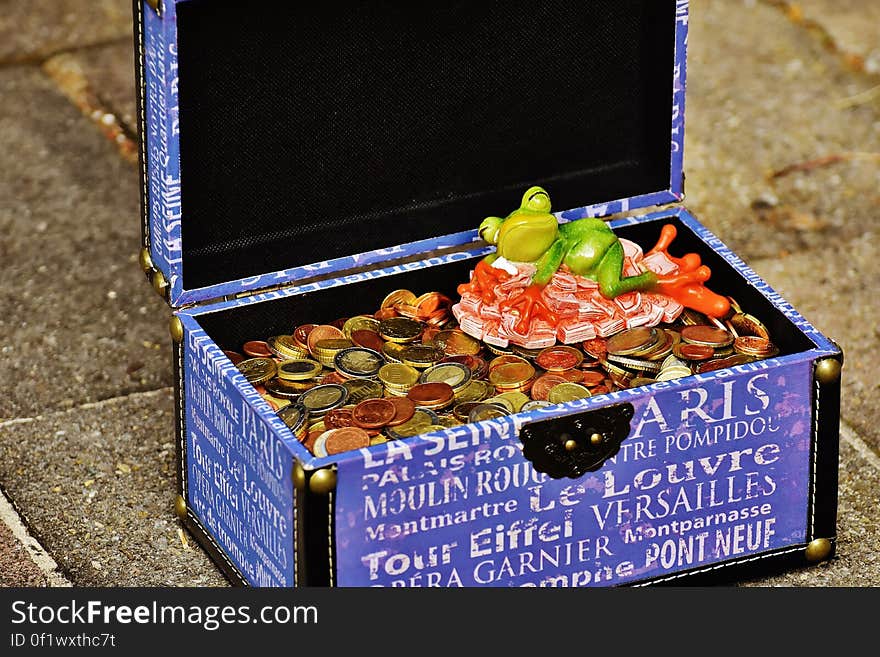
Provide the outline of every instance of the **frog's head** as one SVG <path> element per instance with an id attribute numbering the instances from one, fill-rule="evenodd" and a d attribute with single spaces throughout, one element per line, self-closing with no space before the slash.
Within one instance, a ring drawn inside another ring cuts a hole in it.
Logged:
<path id="1" fill-rule="evenodd" d="M 551 209 L 551 204 L 549 194 L 541 186 L 533 186 L 526 191 L 522 198 L 520 209 L 534 212 L 549 213 Z"/>
<path id="2" fill-rule="evenodd" d="M 549 212 L 551 207 L 549 195 L 542 187 L 530 187 L 523 196 L 520 208 L 509 215 L 501 225 L 496 238 L 499 255 L 514 262 L 535 262 L 544 254 L 557 239 L 558 231 L 558 223 L 556 217 Z"/>

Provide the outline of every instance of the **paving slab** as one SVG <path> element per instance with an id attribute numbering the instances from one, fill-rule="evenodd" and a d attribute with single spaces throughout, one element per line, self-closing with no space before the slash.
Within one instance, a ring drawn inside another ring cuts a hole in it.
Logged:
<path id="1" fill-rule="evenodd" d="M 842 52 L 858 58 L 866 71 L 876 74 L 880 72 L 880 4 L 873 0 L 798 0 L 795 10 L 795 18 L 818 23 L 831 38 L 835 46 Z"/>
<path id="2" fill-rule="evenodd" d="M 122 155 L 133 164 L 137 164 L 138 152 L 137 135 L 138 131 L 132 41 L 127 39 L 119 42 L 62 53 L 51 57 L 43 63 L 42 68 L 56 83 L 58 87 L 117 147 Z"/>
<path id="3" fill-rule="evenodd" d="M 119 156 L 118 152 L 36 67 L 0 68 L 0 172 L 0 256 L 4 273 L 0 286 L 0 389 L 0 418 L 24 417 L 88 402 L 172 384 L 170 347 L 166 319 L 171 313 L 146 282 L 135 261 L 140 248 L 140 218 L 137 170 Z"/>
<path id="4" fill-rule="evenodd" d="M 880 455 L 880 406 L 877 401 L 880 390 L 880 332 L 878 328 L 877 295 L 880 290 L 880 263 L 875 246 L 880 236 L 880 227 L 875 222 L 861 236 L 839 244 L 827 254 L 813 252 L 796 254 L 783 258 L 758 260 L 752 263 L 754 270 L 798 309 L 814 326 L 841 345 L 845 353 L 841 410 L 844 417 L 876 452 Z"/>
<path id="5" fill-rule="evenodd" d="M 839 475 L 838 539 L 835 558 L 817 565 L 793 570 L 768 577 L 743 583 L 747 586 L 790 586 L 875 587 L 880 586 L 880 514 L 877 509 L 877 492 L 880 488 L 880 459 L 866 449 L 858 447 L 858 439 L 844 429 L 844 434 L 850 434 L 841 441 L 841 455 Z"/>
<path id="6" fill-rule="evenodd" d="M 820 249 L 860 234 L 880 214 L 880 108 L 875 102 L 843 107 L 840 102 L 870 87 L 872 80 L 845 67 L 838 57 L 822 47 L 821 43 L 775 8 L 762 3 L 700 0 L 691 3 L 685 158 L 687 206 L 726 243 L 745 258 L 772 257 L 813 248 Z M 767 175 L 795 164 L 841 154 L 843 158 L 771 179 Z"/>
<path id="7" fill-rule="evenodd" d="M 30 557 L 26 547 L 17 539 L 6 525 L 0 522 L 0 587 L 47 587 L 47 579 Z"/>
<path id="8" fill-rule="evenodd" d="M 128 0 L 4 0 L 0 14 L 0 64 L 12 62 L 37 61 L 55 52 L 125 37 L 132 34 L 132 3 Z"/>
<path id="9" fill-rule="evenodd" d="M 181 529 L 172 509 L 176 488 L 176 473 L 173 433 L 174 419 L 172 390 L 164 389 L 84 406 L 28 420 L 0 423 L 0 481 L 20 510 L 32 533 L 53 557 L 76 586 L 224 586 L 228 584 L 199 546 Z"/>

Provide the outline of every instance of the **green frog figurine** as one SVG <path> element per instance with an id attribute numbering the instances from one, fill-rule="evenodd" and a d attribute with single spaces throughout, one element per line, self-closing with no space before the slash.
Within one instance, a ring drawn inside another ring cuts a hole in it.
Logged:
<path id="1" fill-rule="evenodd" d="M 701 263 L 699 255 L 691 253 L 677 259 L 666 251 L 676 236 L 676 228 L 670 224 L 663 226 L 658 244 L 646 255 L 660 251 L 679 267 L 679 273 L 663 277 L 649 270 L 634 276 L 623 276 L 624 250 L 618 238 L 602 219 L 584 218 L 560 225 L 551 211 L 550 195 L 542 188 L 535 185 L 524 193 L 520 207 L 504 218 L 488 217 L 479 226 L 479 234 L 482 239 L 497 246 L 497 250 L 478 263 L 470 283 L 459 286 L 459 294 L 475 293 L 488 303 L 495 301 L 495 287 L 511 276 L 506 270 L 491 266 L 500 257 L 514 263 L 533 263 L 536 268 L 529 286 L 519 295 L 500 304 L 501 311 L 516 309 L 521 316 L 516 329 L 525 332 L 535 316 L 556 325 L 558 319 L 542 298 L 542 291 L 563 263 L 574 274 L 596 281 L 603 296 L 610 299 L 632 291 L 650 291 L 668 295 L 683 305 L 713 317 L 724 317 L 730 310 L 729 300 L 712 292 L 702 285 L 711 277 L 711 270 Z"/>

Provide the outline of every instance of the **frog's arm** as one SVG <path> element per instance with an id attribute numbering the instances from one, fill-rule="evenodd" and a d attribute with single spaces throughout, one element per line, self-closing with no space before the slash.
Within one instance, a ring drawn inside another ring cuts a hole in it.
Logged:
<path id="1" fill-rule="evenodd" d="M 585 235 L 601 231 L 606 232 L 613 233 L 605 221 L 597 218 L 591 218 L 587 217 L 566 223 L 559 224 L 559 230 L 567 239 L 576 240 Z"/>
<path id="2" fill-rule="evenodd" d="M 617 239 L 608 249 L 597 267 L 596 278 L 599 284 L 601 293 L 605 298 L 613 299 L 620 295 L 636 290 L 649 290 L 657 283 L 657 277 L 655 273 L 647 271 L 639 275 L 622 278 L 622 272 L 624 261 L 624 249 Z"/>
<path id="3" fill-rule="evenodd" d="M 538 260 L 535 264 L 537 268 L 535 273 L 532 278 L 532 283 L 541 287 L 546 286 L 550 281 L 560 266 L 565 256 L 568 249 L 568 242 L 558 238 L 543 255 Z"/>
<path id="4" fill-rule="evenodd" d="M 487 242 L 494 245 L 497 244 L 499 232 L 504 221 L 504 219 L 497 217 L 488 217 L 481 222 L 478 231 L 478 236 Z"/>

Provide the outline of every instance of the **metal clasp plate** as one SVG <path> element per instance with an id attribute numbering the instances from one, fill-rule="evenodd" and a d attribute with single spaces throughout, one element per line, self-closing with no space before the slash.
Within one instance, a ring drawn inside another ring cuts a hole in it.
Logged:
<path id="1" fill-rule="evenodd" d="M 553 478 L 577 478 L 588 472 L 598 470 L 607 459 L 615 455 L 630 432 L 630 423 L 634 413 L 633 405 L 627 403 L 613 405 L 560 417 L 535 422 L 525 425 L 520 432 L 524 456 L 531 461 L 536 471 L 544 473 Z"/>

